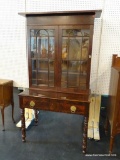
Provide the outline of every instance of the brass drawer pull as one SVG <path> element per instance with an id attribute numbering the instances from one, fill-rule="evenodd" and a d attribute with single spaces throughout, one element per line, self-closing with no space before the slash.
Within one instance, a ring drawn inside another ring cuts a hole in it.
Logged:
<path id="1" fill-rule="evenodd" d="M 35 105 L 35 102 L 34 101 L 30 101 L 30 106 L 32 109 Z"/>
<path id="2" fill-rule="evenodd" d="M 72 106 L 70 107 L 71 113 L 75 113 L 76 110 L 76 106 Z"/>

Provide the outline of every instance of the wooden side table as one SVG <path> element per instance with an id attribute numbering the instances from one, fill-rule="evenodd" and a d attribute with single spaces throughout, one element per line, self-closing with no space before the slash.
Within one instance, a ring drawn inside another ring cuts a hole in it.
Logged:
<path id="1" fill-rule="evenodd" d="M 14 107 L 13 94 L 13 81 L 12 80 L 0 79 L 0 106 L 2 118 L 3 128 L 3 132 L 5 130 L 4 123 L 4 111 L 5 107 L 9 106 L 10 104 L 12 107 L 12 119 L 15 124 L 15 122 L 13 116 L 14 111 Z"/>
<path id="2" fill-rule="evenodd" d="M 30 89 L 26 89 L 26 90 L 19 94 L 19 102 L 21 110 L 22 131 L 22 141 L 25 142 L 26 140 L 25 114 L 25 108 L 34 109 L 35 113 L 35 121 L 37 125 L 38 119 L 37 110 L 41 110 L 48 111 L 58 112 L 72 114 L 76 114 L 83 115 L 84 117 L 83 138 L 82 147 L 83 154 L 84 153 L 86 153 L 87 145 L 87 134 L 88 124 L 89 110 L 89 106 L 90 102 L 88 99 L 88 95 L 84 93 L 80 94 L 80 93 L 73 96 L 73 93 L 71 92 L 66 92 L 60 91 L 60 88 L 58 91 L 48 90 L 44 90 Z"/>

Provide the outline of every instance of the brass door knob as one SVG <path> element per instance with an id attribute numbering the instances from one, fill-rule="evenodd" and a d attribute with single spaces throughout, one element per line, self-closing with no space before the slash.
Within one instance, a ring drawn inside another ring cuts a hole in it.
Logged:
<path id="1" fill-rule="evenodd" d="M 72 106 L 70 107 L 71 113 L 75 113 L 76 111 L 76 106 Z"/>
<path id="2" fill-rule="evenodd" d="M 30 107 L 33 108 L 34 108 L 35 104 L 35 102 L 34 101 L 30 101 Z"/>

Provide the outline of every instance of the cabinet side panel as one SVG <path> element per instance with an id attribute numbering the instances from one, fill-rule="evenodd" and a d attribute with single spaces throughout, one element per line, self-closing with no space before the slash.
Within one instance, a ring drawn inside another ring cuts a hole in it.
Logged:
<path id="1" fill-rule="evenodd" d="M 120 133 L 120 72 L 118 72 L 119 76 L 118 82 L 117 95 L 116 102 L 117 100 L 116 105 L 116 117 L 115 115 L 116 120 L 114 121 L 116 121 L 116 125 L 117 133 Z"/>
<path id="2" fill-rule="evenodd" d="M 111 130 L 112 130 L 114 126 L 113 125 L 115 121 L 116 111 L 116 107 L 115 109 L 116 103 L 116 99 L 117 91 L 118 81 L 119 75 L 117 70 L 113 68 L 111 70 L 111 74 L 110 89 L 110 96 L 108 110 L 108 118 L 111 126 Z"/>
<path id="3" fill-rule="evenodd" d="M 3 103 L 3 87 L 4 86 L 0 85 L 0 105 L 4 104 Z"/>

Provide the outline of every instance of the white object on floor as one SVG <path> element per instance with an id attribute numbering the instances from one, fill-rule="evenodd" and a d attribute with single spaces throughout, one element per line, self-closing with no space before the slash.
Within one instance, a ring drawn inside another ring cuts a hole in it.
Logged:
<path id="1" fill-rule="evenodd" d="M 94 138 L 94 109 L 95 101 L 95 97 L 91 97 L 90 99 L 90 103 L 89 114 L 88 127 L 88 136 L 87 134 L 88 138 Z"/>
<path id="2" fill-rule="evenodd" d="M 99 128 L 99 124 L 98 123 L 98 127 L 94 127 L 94 139 L 96 140 L 100 140 Z"/>
<path id="3" fill-rule="evenodd" d="M 31 123 L 35 117 L 34 112 L 34 110 L 32 109 L 25 108 L 25 128 L 29 128 L 28 127 Z M 16 127 L 21 127 L 21 119 L 16 125 Z"/>
<path id="4" fill-rule="evenodd" d="M 88 128 L 88 138 L 94 138 L 96 140 L 100 140 L 99 125 L 100 110 L 101 100 L 101 96 L 95 95 L 94 97 L 93 95 L 90 99 L 90 104 L 89 113 Z"/>
<path id="5" fill-rule="evenodd" d="M 101 102 L 101 96 L 96 96 L 95 107 L 94 121 L 94 139 L 96 140 L 100 140 L 99 126 L 100 110 Z"/>

